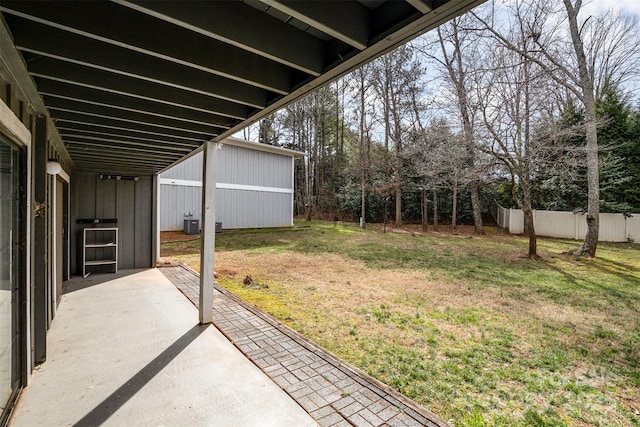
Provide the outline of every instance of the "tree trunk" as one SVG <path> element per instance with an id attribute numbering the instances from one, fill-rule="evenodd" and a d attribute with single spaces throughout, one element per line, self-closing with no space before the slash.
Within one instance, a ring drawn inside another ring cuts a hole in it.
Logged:
<path id="1" fill-rule="evenodd" d="M 586 215 L 587 227 L 587 231 L 582 246 L 575 254 L 580 256 L 587 255 L 591 257 L 595 257 L 598 243 L 599 233 L 599 165 L 597 135 L 595 116 L 595 112 L 591 118 L 588 118 L 585 110 L 586 122 L 586 144 L 587 166 L 588 200 L 587 217 Z"/>
<path id="2" fill-rule="evenodd" d="M 393 106 L 394 108 L 392 112 L 394 116 L 394 141 L 396 156 L 394 164 L 395 170 L 395 222 L 396 226 L 403 226 L 402 211 L 402 174 L 403 162 L 401 157 L 402 153 L 401 127 L 399 117 L 399 112 L 397 111 L 397 107 L 394 102 Z"/>
<path id="3" fill-rule="evenodd" d="M 366 176 L 365 172 L 362 172 L 361 181 L 361 203 L 360 222 L 360 226 L 361 228 L 365 228 L 366 202 Z"/>
<path id="4" fill-rule="evenodd" d="M 456 180 L 453 185 L 452 207 L 452 220 L 451 225 L 454 231 L 457 225 L 457 200 L 458 184 Z"/>
<path id="5" fill-rule="evenodd" d="M 457 96 L 458 108 L 462 121 L 463 131 L 463 135 L 467 153 L 467 166 L 472 175 L 469 185 L 474 216 L 475 234 L 484 234 L 484 231 L 481 214 L 481 207 L 478 184 L 475 175 L 475 163 L 476 151 L 472 121 L 470 116 L 471 112 L 471 107 L 467 94 L 468 89 L 465 85 L 466 77 L 466 71 L 464 67 L 463 60 L 462 48 L 458 32 L 458 22 L 456 18 L 451 21 L 454 30 L 452 43 L 454 50 L 449 58 L 441 32 L 438 30 L 439 39 L 442 51 L 445 56 L 446 66 Z"/>
<path id="6" fill-rule="evenodd" d="M 529 239 L 528 257 L 532 259 L 538 259 L 537 250 L 537 238 L 535 230 L 534 220 L 531 195 L 531 183 L 528 174 L 528 168 L 525 168 L 526 176 L 521 177 L 523 184 L 523 201 L 522 206 L 524 217 L 525 232 Z"/>
<path id="7" fill-rule="evenodd" d="M 428 207 L 427 192 L 426 187 L 422 189 L 422 201 L 423 205 L 422 210 L 422 231 L 427 231 L 428 229 Z"/>
<path id="8" fill-rule="evenodd" d="M 590 75 L 581 34 L 581 29 L 578 28 L 577 16 L 582 5 L 582 1 L 577 1 L 575 8 L 569 0 L 564 0 L 565 7 L 567 12 L 572 42 L 576 55 L 585 114 L 587 170 L 588 198 L 587 219 L 587 232 L 581 247 L 575 255 L 587 255 L 595 257 L 598 242 L 599 228 L 599 213 L 600 207 L 599 192 L 599 167 L 595 96 L 594 84 Z"/>
<path id="9" fill-rule="evenodd" d="M 433 225 L 436 226 L 438 225 L 438 204 L 437 200 L 438 200 L 437 194 L 437 190 L 434 185 L 433 192 Z"/>
<path id="10" fill-rule="evenodd" d="M 403 222 L 402 217 L 402 193 L 401 188 L 400 177 L 396 178 L 395 193 L 395 199 L 396 197 L 395 206 L 395 222 L 396 226 L 402 226 Z"/>
<path id="11" fill-rule="evenodd" d="M 361 228 L 365 228 L 366 218 L 366 195 L 367 173 L 369 164 L 368 159 L 368 145 L 366 125 L 365 78 L 365 68 L 361 68 L 359 71 L 360 87 L 360 99 L 359 132 L 360 142 L 359 146 L 360 150 L 359 157 L 360 162 L 361 184 L 361 200 L 360 225 Z"/>
<path id="12" fill-rule="evenodd" d="M 528 257 L 533 259 L 537 258 L 537 237 L 535 232 L 533 212 L 530 207 L 527 209 L 523 209 L 524 216 L 525 228 L 527 231 L 529 242 Z"/>
<path id="13" fill-rule="evenodd" d="M 485 234 L 483 223 L 481 215 L 481 204 L 479 194 L 478 184 L 477 181 L 473 181 L 469 184 L 471 195 L 472 207 L 474 215 L 474 224 L 475 230 L 473 231 L 477 234 Z"/>

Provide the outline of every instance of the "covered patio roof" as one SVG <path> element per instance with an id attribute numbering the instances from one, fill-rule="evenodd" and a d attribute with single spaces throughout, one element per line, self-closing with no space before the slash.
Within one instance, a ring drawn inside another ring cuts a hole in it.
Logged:
<path id="1" fill-rule="evenodd" d="M 1 4 L 0 43 L 4 43 L 2 60 L 26 69 L 15 78 L 39 114 L 49 115 L 55 125 L 51 138 L 75 170 L 127 174 L 153 174 L 166 168 L 208 141 L 220 141 L 265 116 L 361 65 L 483 2 L 484 0 L 380 0 L 310 1 L 270 0 L 218 1 L 136 1 L 122 0 L 85 2 L 55 1 L 19 1 L 3 0 Z M 14 45 L 9 50 L 5 46 L 11 39 Z"/>

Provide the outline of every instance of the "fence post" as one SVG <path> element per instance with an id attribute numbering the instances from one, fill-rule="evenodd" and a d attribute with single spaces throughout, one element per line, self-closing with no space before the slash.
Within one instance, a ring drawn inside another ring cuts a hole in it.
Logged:
<path id="1" fill-rule="evenodd" d="M 629 229 L 629 218 L 633 218 L 632 214 L 631 216 L 624 215 L 625 224 L 624 233 L 624 240 L 628 243 L 631 237 L 631 232 Z"/>

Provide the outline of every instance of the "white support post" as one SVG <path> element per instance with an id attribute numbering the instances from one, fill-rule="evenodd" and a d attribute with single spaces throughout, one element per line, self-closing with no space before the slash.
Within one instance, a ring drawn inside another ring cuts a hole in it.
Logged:
<path id="1" fill-rule="evenodd" d="M 160 261 L 160 239 L 161 217 L 160 183 L 159 174 L 154 174 L 152 179 L 153 187 L 153 197 L 152 201 L 153 209 L 152 207 L 153 212 L 152 231 L 153 235 L 152 254 L 153 267 L 157 267 Z"/>
<path id="2" fill-rule="evenodd" d="M 201 219 L 202 232 L 201 249 L 200 274 L 199 313 L 200 324 L 212 323 L 214 275 L 215 235 L 215 199 L 216 179 L 215 168 L 217 153 L 217 143 L 210 141 L 205 144 L 203 163 L 202 208 Z"/>

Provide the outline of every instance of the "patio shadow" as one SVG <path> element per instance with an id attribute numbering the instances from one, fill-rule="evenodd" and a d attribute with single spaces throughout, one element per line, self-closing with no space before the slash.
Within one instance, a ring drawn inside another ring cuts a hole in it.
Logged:
<path id="1" fill-rule="evenodd" d="M 140 268 L 138 269 L 127 269 L 121 270 L 117 273 L 93 273 L 85 278 L 81 276 L 72 276 L 71 279 L 64 283 L 63 290 L 63 294 L 67 294 L 76 291 L 88 288 L 93 286 L 98 285 L 124 277 L 142 272 L 149 269 Z"/>
<path id="2" fill-rule="evenodd" d="M 77 422 L 73 425 L 76 427 L 97 426 L 102 424 L 138 392 L 164 368 L 205 331 L 211 324 L 201 325 L 199 324 L 194 326 L 190 329 L 166 349 L 102 402 Z"/>

